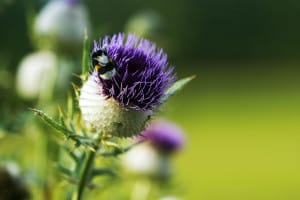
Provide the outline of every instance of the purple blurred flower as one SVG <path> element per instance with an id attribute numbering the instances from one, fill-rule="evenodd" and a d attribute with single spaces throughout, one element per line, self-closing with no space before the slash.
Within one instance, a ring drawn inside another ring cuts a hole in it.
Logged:
<path id="1" fill-rule="evenodd" d="M 177 126 L 176 125 L 166 121 L 154 121 L 154 122 L 150 124 L 148 128 L 142 132 L 141 137 L 140 135 L 139 140 L 143 141 L 147 141 L 157 149 L 163 153 L 172 153 L 177 150 L 183 147 L 185 141 L 183 133 L 183 131 Z"/>
<path id="2" fill-rule="evenodd" d="M 167 60 L 167 54 L 164 53 L 162 49 L 157 49 L 156 44 L 132 34 L 128 34 L 127 38 L 124 34 L 119 33 L 114 35 L 111 37 L 107 36 L 98 42 L 94 42 L 94 47 L 92 53 L 94 53 L 100 50 L 105 46 L 108 56 L 114 61 L 118 68 L 115 76 L 108 80 L 100 79 L 99 85 L 102 89 L 103 94 L 108 98 L 113 97 L 121 106 L 132 109 L 145 111 L 148 110 L 152 110 L 162 103 L 162 98 L 165 92 L 175 80 L 175 77 L 172 73 L 174 67 L 169 67 Z"/>
<path id="3" fill-rule="evenodd" d="M 159 120 L 151 123 L 148 128 L 142 132 L 140 136 L 138 136 L 137 141 L 143 142 L 142 143 L 131 149 L 123 155 L 123 164 L 128 171 L 129 172 L 139 175 L 152 177 L 153 178 L 158 178 L 162 180 L 168 179 L 172 174 L 172 166 L 170 162 L 171 154 L 183 147 L 185 140 L 182 130 L 174 124 L 166 121 Z"/>

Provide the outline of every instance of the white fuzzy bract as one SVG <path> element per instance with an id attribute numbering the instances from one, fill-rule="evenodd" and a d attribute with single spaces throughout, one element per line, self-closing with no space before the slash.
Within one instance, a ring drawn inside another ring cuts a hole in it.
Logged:
<path id="1" fill-rule="evenodd" d="M 88 81 L 84 83 L 80 91 L 79 105 L 81 110 L 83 119 L 88 127 L 96 130 L 105 134 L 121 137 L 128 137 L 139 134 L 143 130 L 148 119 L 148 115 L 142 111 L 130 109 L 125 108 L 121 106 L 112 98 L 108 99 L 103 95 L 96 76 L 91 75 L 88 80 Z"/>

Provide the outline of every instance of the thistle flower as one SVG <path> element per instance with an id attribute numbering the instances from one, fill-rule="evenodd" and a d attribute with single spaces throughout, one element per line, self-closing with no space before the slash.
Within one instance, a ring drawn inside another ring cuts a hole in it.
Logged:
<path id="1" fill-rule="evenodd" d="M 171 168 L 169 157 L 159 153 L 158 151 L 148 144 L 146 143 L 142 143 L 128 151 L 127 153 L 123 155 L 122 159 L 122 163 L 126 170 L 128 172 L 131 174 L 146 177 L 164 179 L 170 177 L 172 169 Z"/>
<path id="2" fill-rule="evenodd" d="M 64 53 L 77 52 L 81 47 L 84 36 L 84 29 L 89 29 L 90 25 L 86 9 L 80 2 L 79 0 L 51 0 L 45 6 L 36 17 L 33 29 L 39 47 L 43 48 L 59 50 Z"/>
<path id="3" fill-rule="evenodd" d="M 86 83 L 82 86 L 79 104 L 82 112 L 83 118 L 87 125 L 111 135 L 122 137 L 129 137 L 138 134 L 143 130 L 148 119 L 162 102 L 166 91 L 175 81 L 175 77 L 172 73 L 174 67 L 170 67 L 167 61 L 167 56 L 162 49 L 157 49 L 155 44 L 146 39 L 140 38 L 130 33 L 127 37 L 121 33 L 109 37 L 105 37 L 98 42 L 94 42 L 94 47 L 91 54 L 93 68 Z"/>
<path id="4" fill-rule="evenodd" d="M 142 141 L 148 142 L 156 149 L 160 152 L 166 154 L 170 154 L 183 147 L 185 138 L 184 140 L 183 131 L 177 126 L 169 122 L 160 120 L 161 121 L 156 121 L 151 123 L 151 124 L 146 130 L 142 132 L 141 136 L 138 138 Z"/>
<path id="5" fill-rule="evenodd" d="M 63 94 L 68 89 L 69 83 L 71 79 L 72 66 L 68 59 L 60 58 L 59 60 L 58 56 L 51 51 L 45 50 L 37 51 L 25 56 L 21 61 L 19 65 L 16 77 L 16 89 L 19 96 L 25 99 L 30 100 L 49 100 L 52 96 L 54 91 L 59 94 Z"/>
<path id="6" fill-rule="evenodd" d="M 56 74 L 56 70 L 57 58 L 53 52 L 49 51 L 41 51 L 35 52 L 30 54 L 23 58 L 20 64 L 17 72 L 16 81 L 16 88 L 19 95 L 24 98 L 31 100 L 39 98 L 47 98 L 49 90 L 51 90 L 53 86 L 52 83 L 55 78 Z"/>
<path id="7" fill-rule="evenodd" d="M 137 139 L 139 141 L 143 141 L 143 143 L 132 149 L 124 155 L 123 159 L 123 163 L 125 167 L 129 172 L 140 175 L 154 177 L 163 179 L 167 178 L 171 175 L 172 169 L 170 162 L 170 155 L 183 146 L 184 142 L 183 132 L 175 125 L 169 122 L 160 120 L 161 121 L 155 121 L 150 124 L 145 131 L 144 130 Z"/>

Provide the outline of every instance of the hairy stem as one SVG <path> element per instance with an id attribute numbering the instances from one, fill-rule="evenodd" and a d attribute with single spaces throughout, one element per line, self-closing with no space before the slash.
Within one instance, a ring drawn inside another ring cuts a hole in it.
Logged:
<path id="1" fill-rule="evenodd" d="M 96 150 L 89 151 L 89 156 L 88 154 L 86 165 L 84 167 L 82 174 L 80 178 L 80 181 L 78 187 L 77 200 L 81 200 L 82 198 L 85 187 L 90 174 L 90 172 L 93 166 L 94 161 L 96 154 L 96 152 L 98 148 L 98 146 L 94 149 Z"/>

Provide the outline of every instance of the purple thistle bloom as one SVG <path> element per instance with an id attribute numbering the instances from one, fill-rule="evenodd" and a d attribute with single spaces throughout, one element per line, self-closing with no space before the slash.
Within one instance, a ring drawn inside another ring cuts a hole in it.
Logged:
<path id="1" fill-rule="evenodd" d="M 169 122 L 163 121 L 156 121 L 152 123 L 151 123 L 147 129 L 142 132 L 140 137 L 139 138 L 140 141 L 147 141 L 162 153 L 168 153 L 166 154 L 172 153 L 177 150 L 183 147 L 185 139 L 184 138 L 183 131 L 178 127 L 176 125 Z"/>
<path id="2" fill-rule="evenodd" d="M 92 55 L 98 51 L 105 48 L 107 54 L 117 66 L 116 74 L 111 79 L 104 79 L 99 77 L 98 85 L 102 88 L 99 91 L 108 98 L 111 97 L 116 100 L 119 105 L 126 108 L 130 108 L 136 110 L 147 111 L 152 110 L 162 103 L 162 98 L 165 92 L 174 82 L 176 78 L 172 73 L 174 67 L 169 67 L 167 60 L 167 56 L 162 49 L 157 49 L 155 44 L 146 39 L 140 38 L 133 34 L 128 34 L 127 38 L 123 33 L 113 35 L 112 37 L 107 36 L 98 42 L 94 41 L 94 47 L 92 51 Z"/>
<path id="3" fill-rule="evenodd" d="M 121 137 L 130 137 L 141 133 L 156 108 L 165 101 L 166 91 L 175 81 L 175 77 L 172 73 L 174 67 L 169 67 L 167 60 L 167 56 L 161 49 L 157 49 L 155 44 L 145 39 L 140 38 L 133 34 L 125 35 L 120 33 L 109 37 L 105 37 L 98 42 L 94 42 L 94 47 L 91 53 L 92 70 L 88 79 L 83 85 L 80 92 L 79 105 L 81 109 L 83 118 L 87 126 L 101 131 L 106 134 Z"/>

